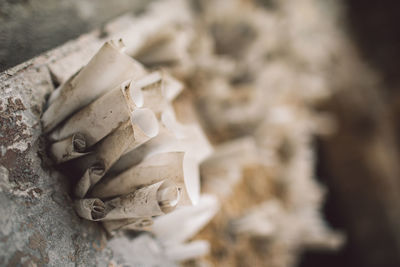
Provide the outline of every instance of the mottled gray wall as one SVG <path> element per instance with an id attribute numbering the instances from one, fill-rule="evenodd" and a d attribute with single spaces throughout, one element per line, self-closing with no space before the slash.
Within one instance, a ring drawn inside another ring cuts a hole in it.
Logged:
<path id="1" fill-rule="evenodd" d="M 77 37 L 82 34 L 102 25 L 102 24 L 119 15 L 128 12 L 139 11 L 149 1 L 143 0 L 0 0 L 0 71 L 7 69 L 25 61 L 45 51 L 60 45 L 67 41 Z"/>

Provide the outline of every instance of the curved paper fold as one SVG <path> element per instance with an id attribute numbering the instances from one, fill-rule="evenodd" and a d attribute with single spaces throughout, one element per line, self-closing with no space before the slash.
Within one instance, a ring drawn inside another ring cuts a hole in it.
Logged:
<path id="1" fill-rule="evenodd" d="M 131 121 L 133 128 L 133 132 L 135 140 L 134 144 L 130 145 L 128 149 L 133 149 L 149 140 L 151 138 L 155 137 L 159 132 L 159 127 L 157 119 L 154 113 L 151 109 L 145 108 L 140 108 L 142 109 L 137 109 L 132 112 L 131 117 Z"/>
<path id="2" fill-rule="evenodd" d="M 80 168 L 86 170 L 84 174 L 75 187 L 75 195 L 80 198 L 84 197 L 90 188 L 100 180 L 110 168 L 120 157 L 127 148 L 135 141 L 133 133 L 133 128 L 130 121 L 124 123 L 113 132 L 96 145 L 93 150 L 93 153 L 82 158 L 77 162 Z"/>
<path id="3" fill-rule="evenodd" d="M 112 168 L 110 172 L 118 174 L 148 158 L 160 153 L 181 152 L 185 152 L 183 160 L 183 170 L 184 180 L 190 201 L 196 205 L 200 194 L 199 165 L 205 158 L 211 154 L 212 148 L 200 127 L 194 124 L 188 125 L 183 125 L 177 122 L 172 111 L 168 110 L 161 115 L 160 129 L 160 133 L 155 137 L 134 150 L 132 150 L 121 157 Z"/>
<path id="4" fill-rule="evenodd" d="M 164 179 L 163 181 L 146 186 L 136 190 L 132 193 L 121 196 L 105 202 L 98 198 L 91 198 L 76 200 L 75 203 L 75 208 L 79 216 L 86 219 L 95 221 L 102 220 L 118 220 L 134 218 L 145 218 L 163 215 L 175 209 L 180 197 L 180 189 L 172 182 Z"/>
<path id="5" fill-rule="evenodd" d="M 142 92 L 142 88 L 159 82 L 161 78 L 160 74 L 157 72 L 153 72 L 141 78 L 136 81 L 131 81 L 130 86 L 129 94 L 127 95 L 129 99 L 133 102 L 135 106 L 140 107 L 142 107 L 144 103 L 144 97 Z"/>
<path id="6" fill-rule="evenodd" d="M 163 153 L 154 155 L 146 159 L 139 164 L 129 169 L 115 177 L 106 181 L 102 181 L 93 188 L 91 195 L 102 198 L 112 197 L 127 194 L 143 186 L 156 183 L 165 179 L 173 181 L 182 191 L 181 201 L 180 204 L 190 204 L 191 202 L 186 188 L 188 187 L 185 183 L 183 169 L 183 164 L 184 152 L 170 152 L 168 153 Z"/>
<path id="7" fill-rule="evenodd" d="M 141 65 L 127 55 L 121 52 L 123 46 L 122 42 L 113 42 L 111 41 L 104 44 L 100 50 L 80 72 L 75 77 L 64 84 L 57 93 L 58 95 L 43 114 L 42 119 L 45 133 L 51 130 L 58 124 L 70 115 L 105 93 L 128 79 L 136 79 L 144 75 L 145 71 Z"/>
<path id="8" fill-rule="evenodd" d="M 132 218 L 150 217 L 162 215 L 173 210 L 176 206 L 180 196 L 179 190 L 173 182 L 165 180 L 136 190 L 132 193 L 105 202 L 105 204 L 110 210 L 106 215 L 104 219 L 109 220 Z"/>
<path id="9" fill-rule="evenodd" d="M 181 149 L 177 149 L 177 140 L 172 132 L 167 129 L 160 123 L 159 127 L 159 131 L 158 135 L 139 146 L 135 149 L 127 149 L 120 159 L 114 164 L 110 170 L 110 173 L 119 174 L 133 166 L 138 164 L 146 158 L 150 157 L 156 154 L 170 152 L 178 151 Z"/>
<path id="10" fill-rule="evenodd" d="M 121 123 L 126 121 L 130 118 L 131 108 L 124 93 L 125 90 L 129 89 L 129 83 L 125 82 L 110 91 L 82 109 L 67 120 L 65 124 L 55 130 L 49 137 L 53 140 L 59 140 L 76 132 L 80 132 L 84 134 L 87 139 L 87 143 L 88 147 L 92 146 L 111 132 L 118 127 Z"/>
<path id="11" fill-rule="evenodd" d="M 81 133 L 76 133 L 60 141 L 53 143 L 50 147 L 50 151 L 51 155 L 57 164 L 76 158 L 86 155 L 85 150 L 86 152 L 87 145 L 85 136 Z"/>

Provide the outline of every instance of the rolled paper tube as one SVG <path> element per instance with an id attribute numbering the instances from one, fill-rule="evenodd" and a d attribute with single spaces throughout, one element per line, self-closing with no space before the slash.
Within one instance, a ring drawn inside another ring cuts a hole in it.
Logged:
<path id="1" fill-rule="evenodd" d="M 142 107 L 143 105 L 144 98 L 143 97 L 142 88 L 155 84 L 159 83 L 161 79 L 161 75 L 157 72 L 153 72 L 137 80 L 132 80 L 129 86 L 129 90 L 125 90 L 124 92 L 126 97 L 129 102 L 130 107 L 133 107 L 132 111 L 135 107 Z"/>
<path id="2" fill-rule="evenodd" d="M 66 118 L 78 110 L 87 105 L 108 91 L 129 79 L 136 79 L 144 75 L 145 71 L 140 64 L 127 55 L 121 52 L 122 48 L 122 41 L 118 42 L 111 41 L 104 44 L 100 50 L 80 72 L 72 79 L 62 85 L 59 92 L 57 92 L 58 96 L 54 99 L 42 116 L 42 120 L 44 128 L 44 132 L 48 132 L 53 129 Z"/>
<path id="3" fill-rule="evenodd" d="M 86 170 L 84 174 L 75 187 L 75 195 L 79 198 L 83 198 L 91 187 L 99 181 L 109 169 L 120 157 L 130 144 L 131 145 L 134 141 L 133 128 L 130 121 L 127 121 L 119 127 L 95 146 L 92 153 L 82 158 L 77 161 L 77 167 Z"/>
<path id="4" fill-rule="evenodd" d="M 146 158 L 147 158 L 156 154 L 170 152 L 186 152 L 190 158 L 194 159 L 199 162 L 203 161 L 212 151 L 211 145 L 209 143 L 202 130 L 199 126 L 194 124 L 188 125 L 183 125 L 176 121 L 173 111 L 168 110 L 163 112 L 160 123 L 158 135 L 134 150 L 128 150 L 116 163 L 110 170 L 111 173 L 118 174 L 139 163 Z"/>
<path id="5" fill-rule="evenodd" d="M 75 189 L 75 195 L 82 198 L 92 186 L 98 182 L 110 168 L 121 156 L 127 149 L 133 149 L 148 141 L 151 138 L 158 134 L 158 123 L 153 112 L 148 109 L 137 109 L 132 112 L 131 120 L 124 123 L 117 129 L 95 146 L 93 154 L 89 155 L 78 162 L 77 166 L 86 170 L 83 176 L 78 183 Z"/>
<path id="6" fill-rule="evenodd" d="M 139 80 L 135 85 L 141 88 L 143 94 L 144 102 L 143 107 L 149 108 L 153 110 L 156 115 L 161 114 L 170 104 L 169 102 L 175 98 L 178 93 L 183 89 L 183 85 L 179 82 L 173 78 L 164 71 L 156 71 Z"/>
<path id="7" fill-rule="evenodd" d="M 181 191 L 181 200 L 179 204 L 192 204 L 186 188 L 183 170 L 183 162 L 184 152 L 170 152 L 168 153 L 163 153 L 154 155 L 146 159 L 139 164 L 112 178 L 107 180 L 103 180 L 94 187 L 91 193 L 91 196 L 106 198 L 127 194 L 141 187 L 159 182 L 165 179 L 173 181 Z"/>
<path id="8" fill-rule="evenodd" d="M 56 162 L 57 164 L 76 158 L 86 155 L 85 151 L 87 146 L 85 136 L 80 133 L 76 133 L 60 141 L 53 143 L 50 147 L 50 153 L 52 157 Z"/>
<path id="9" fill-rule="evenodd" d="M 87 143 L 88 147 L 92 146 L 115 129 L 122 123 L 130 119 L 131 111 L 135 108 L 130 106 L 130 103 L 126 96 L 125 92 L 131 89 L 132 82 L 126 81 L 120 85 L 82 109 L 67 120 L 65 124 L 55 130 L 49 137 L 53 140 L 57 140 L 62 139 L 74 132 L 82 132 L 87 139 Z"/>
<path id="10" fill-rule="evenodd" d="M 86 194 L 93 185 L 95 184 L 104 176 L 105 172 L 105 167 L 103 162 L 99 162 L 92 164 L 85 172 L 78 182 L 75 187 L 74 193 L 76 197 L 80 198 L 84 198 Z"/>
<path id="11" fill-rule="evenodd" d="M 190 125 L 182 125 L 177 122 L 172 113 L 166 111 L 161 115 L 160 133 L 154 138 L 145 143 L 136 149 L 129 152 L 123 155 L 110 170 L 110 174 L 117 175 L 133 166 L 138 164 L 142 161 L 152 156 L 160 153 L 177 152 L 185 152 L 183 162 L 183 170 L 185 186 L 187 192 L 190 199 L 191 203 L 196 204 L 200 194 L 200 182 L 199 165 L 212 151 L 210 144 L 199 126 L 194 124 Z"/>
<path id="12" fill-rule="evenodd" d="M 132 166 L 136 165 L 145 160 L 152 157 L 154 155 L 166 153 L 171 153 L 175 152 L 180 153 L 185 149 L 179 141 L 181 141 L 174 138 L 169 138 L 165 136 L 157 136 L 153 143 L 153 139 L 136 149 L 121 157 L 117 162 L 110 170 L 111 173 L 118 174 Z M 193 158 L 187 153 L 185 152 L 182 163 L 185 188 L 191 204 L 197 203 L 200 191 L 199 174 L 199 163 L 197 159 Z M 186 194 L 184 195 L 185 202 L 181 202 L 186 204 Z"/>
<path id="13" fill-rule="evenodd" d="M 180 191 L 174 183 L 167 180 L 165 180 L 160 182 L 138 189 L 134 192 L 105 202 L 105 204 L 110 210 L 103 219 L 106 220 L 110 220 L 132 218 L 159 216 L 172 211 L 176 206 L 179 201 L 180 195 Z"/>
<path id="14" fill-rule="evenodd" d="M 153 220 L 149 217 L 150 218 L 133 218 L 117 220 L 111 220 L 103 221 L 103 226 L 107 231 L 108 233 L 113 234 L 113 232 L 120 230 L 134 230 L 141 231 L 146 230 L 146 231 L 150 230 L 150 226 L 153 224 Z"/>
<path id="15" fill-rule="evenodd" d="M 152 138 L 158 135 L 159 131 L 159 124 L 157 119 L 153 111 L 147 108 L 142 108 L 134 110 L 131 114 L 131 123 L 133 130 L 134 140 L 127 148 L 124 152 L 134 149 L 143 144 Z"/>
<path id="16" fill-rule="evenodd" d="M 79 216 L 88 220 L 96 221 L 99 220 L 103 219 L 106 215 L 108 211 L 104 202 L 99 199 L 93 198 L 89 198 L 87 199 L 80 199 L 75 201 L 74 204 L 75 209 Z"/>
<path id="17" fill-rule="evenodd" d="M 115 164 L 111 167 L 110 172 L 112 174 L 119 174 L 133 166 L 138 164 L 146 158 L 150 157 L 156 154 L 170 152 L 181 151 L 178 143 L 179 141 L 173 133 L 169 130 L 160 122 L 158 135 L 139 146 L 135 149 L 128 149 Z"/>

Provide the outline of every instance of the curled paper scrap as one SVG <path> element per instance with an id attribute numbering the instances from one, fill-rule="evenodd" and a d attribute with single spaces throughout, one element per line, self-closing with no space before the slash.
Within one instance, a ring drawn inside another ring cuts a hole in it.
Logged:
<path id="1" fill-rule="evenodd" d="M 129 120 L 132 108 L 129 104 L 129 101 L 126 96 L 125 91 L 132 89 L 130 81 L 125 81 L 107 93 L 100 97 L 90 104 L 86 106 L 67 120 L 65 124 L 58 128 L 50 135 L 50 139 L 55 140 L 63 139 L 67 136 L 71 135 L 72 133 L 79 132 L 83 133 L 87 139 L 87 143 L 88 147 L 92 146 L 115 129 L 122 123 Z"/>
<path id="2" fill-rule="evenodd" d="M 156 71 L 149 74 L 140 79 L 136 82 L 134 84 L 135 87 L 140 88 L 143 99 L 143 106 L 147 108 L 152 109 L 156 115 L 161 114 L 165 109 L 169 108 L 171 102 L 183 89 L 183 84 L 174 78 L 164 71 Z"/>
<path id="3" fill-rule="evenodd" d="M 163 124 L 159 122 L 159 131 L 158 135 L 139 146 L 135 149 L 128 149 L 114 165 L 110 168 L 110 173 L 115 175 L 125 171 L 133 166 L 138 164 L 146 158 L 153 156 L 153 155 L 162 153 L 180 151 L 180 149 L 177 149 L 177 140 L 175 136 L 172 132 L 165 128 Z"/>
<path id="4" fill-rule="evenodd" d="M 212 153 L 212 148 L 200 127 L 197 124 L 183 125 L 177 122 L 172 111 L 164 111 L 161 117 L 160 130 L 158 135 L 141 146 L 134 150 L 132 150 L 121 157 L 111 169 L 110 172 L 118 174 L 143 161 L 157 154 L 176 152 L 185 152 L 183 160 L 183 172 L 184 180 L 189 197 L 193 204 L 197 203 L 200 193 L 199 168 L 199 164 Z"/>
<path id="5" fill-rule="evenodd" d="M 75 76 L 62 85 L 57 93 L 58 96 L 52 98 L 54 99 L 42 116 L 42 121 L 44 128 L 44 132 L 48 132 L 73 113 L 87 105 L 100 96 L 128 79 L 136 79 L 144 75 L 145 71 L 141 65 L 130 57 L 122 52 L 123 48 L 122 40 L 116 42 L 112 41 L 106 42 L 98 52 L 82 70 Z"/>
<path id="6" fill-rule="evenodd" d="M 147 141 L 158 133 L 158 123 L 153 112 L 148 109 L 137 109 L 132 112 L 131 120 L 124 123 L 95 146 L 93 150 L 93 153 L 79 160 L 76 165 L 84 174 L 78 183 L 75 189 L 75 195 L 78 197 L 83 198 L 91 187 L 99 181 L 106 173 L 110 168 L 121 156 L 127 149 L 131 149 L 141 145 Z"/>
<path id="7" fill-rule="evenodd" d="M 191 187 L 185 183 L 183 168 L 183 164 L 184 152 L 171 152 L 167 153 L 163 153 L 154 155 L 146 159 L 139 164 L 110 179 L 104 180 L 97 184 L 93 189 L 91 193 L 91 197 L 106 198 L 127 194 L 141 187 L 159 182 L 165 179 L 173 181 L 181 191 L 181 200 L 179 204 L 191 204 L 191 199 L 189 195 L 189 191 L 186 189 Z"/>
<path id="8" fill-rule="evenodd" d="M 111 169 L 111 173 L 120 173 L 139 163 L 146 158 L 150 157 L 156 154 L 162 153 L 171 152 L 185 151 L 183 143 L 181 139 L 187 137 L 183 135 L 183 126 L 176 122 L 175 118 L 172 112 L 167 113 L 164 111 L 161 116 L 159 123 L 159 131 L 158 135 L 134 150 L 129 148 L 126 152 Z M 173 118 L 169 118 L 172 114 Z"/>
<path id="9" fill-rule="evenodd" d="M 129 90 L 129 94 L 127 94 L 128 99 L 132 101 L 136 106 L 141 107 L 145 107 L 153 110 L 154 113 L 159 114 L 166 108 L 170 105 L 170 101 L 171 101 L 182 91 L 183 87 L 182 83 L 175 79 L 164 71 L 160 70 L 148 74 L 137 80 L 132 80 L 130 85 L 132 89 Z"/>
<path id="10" fill-rule="evenodd" d="M 164 179 L 163 181 L 138 189 L 133 192 L 113 199 L 105 202 L 97 198 L 80 199 L 75 202 L 77 213 L 82 217 L 86 219 L 95 221 L 102 220 L 116 220 L 132 218 L 139 218 L 157 216 L 163 215 L 174 210 L 178 203 L 181 195 L 179 188 L 172 182 Z"/>
<path id="11" fill-rule="evenodd" d="M 153 138 L 158 135 L 159 131 L 159 125 L 156 117 L 153 111 L 149 109 L 145 108 L 134 110 L 131 114 L 131 124 L 133 128 L 134 142 L 131 143 L 124 152 L 128 150 L 132 150 L 148 141 L 149 139 Z"/>
<path id="12" fill-rule="evenodd" d="M 82 158 L 77 161 L 78 166 L 86 171 L 77 184 L 74 193 L 79 198 L 83 198 L 91 187 L 101 179 L 109 169 L 119 158 L 127 148 L 130 145 L 134 142 L 133 128 L 130 121 L 127 121 L 119 127 L 95 146 L 92 153 Z"/>
<path id="13" fill-rule="evenodd" d="M 160 82 L 161 78 L 160 74 L 157 72 L 153 72 L 137 80 L 132 80 L 129 85 L 130 89 L 125 91 L 126 95 L 126 96 L 131 103 L 133 103 L 133 107 L 138 106 L 136 107 L 141 107 L 143 106 L 144 98 L 142 90 L 143 88 Z"/>
<path id="14" fill-rule="evenodd" d="M 56 162 L 57 164 L 76 158 L 86 155 L 88 153 L 85 153 L 87 147 L 86 140 L 85 136 L 80 133 L 76 133 L 60 141 L 53 143 L 50 148 L 50 152 L 52 157 Z"/>

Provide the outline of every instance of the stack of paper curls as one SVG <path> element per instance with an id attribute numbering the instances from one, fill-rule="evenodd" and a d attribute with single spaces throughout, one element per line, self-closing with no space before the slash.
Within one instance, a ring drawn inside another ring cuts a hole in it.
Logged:
<path id="1" fill-rule="evenodd" d="M 226 266 L 240 265 L 239 260 L 247 266 L 292 266 L 303 249 L 314 248 L 336 249 L 342 244 L 343 237 L 326 226 L 319 213 L 324 189 L 315 182 L 312 137 L 317 134 L 328 134 L 335 126 L 329 116 L 315 112 L 311 106 L 330 95 L 322 70 L 330 62 L 329 55 L 335 44 L 324 31 L 330 27 L 329 20 L 312 21 L 320 17 L 314 0 L 300 0 L 301 4 L 275 3 L 282 12 L 272 12 L 245 1 L 193 1 L 192 5 L 184 1 L 157 1 L 138 17 L 128 16 L 122 19 L 128 27 L 113 41 L 107 41 L 85 66 L 66 80 L 51 96 L 42 120 L 50 144 L 49 151 L 57 165 L 68 161 L 80 178 L 74 187 L 75 208 L 80 217 L 100 222 L 111 235 L 128 230 L 149 231 L 126 243 L 133 255 L 121 248 L 124 259 L 133 264 L 171 264 L 192 259 L 196 262 Z M 324 50 L 310 50 L 306 44 L 313 41 Z M 309 14 L 306 21 L 298 14 Z M 252 241 L 257 240 L 259 245 L 256 250 Z M 302 7 L 304 12 L 300 12 L 294 7 Z"/>

